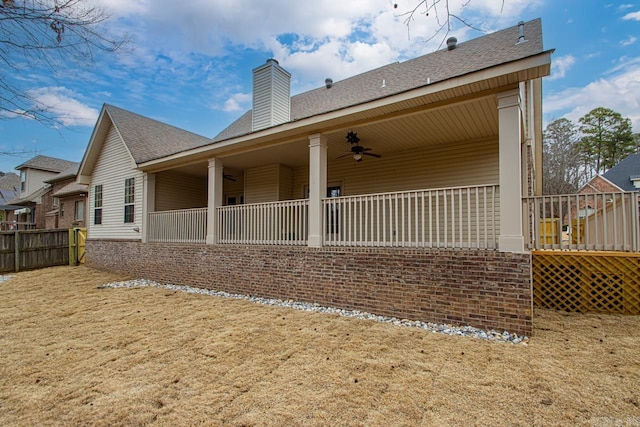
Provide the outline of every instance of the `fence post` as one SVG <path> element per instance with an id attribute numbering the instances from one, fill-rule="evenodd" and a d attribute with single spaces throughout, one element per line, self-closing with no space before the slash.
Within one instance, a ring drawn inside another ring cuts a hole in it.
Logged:
<path id="1" fill-rule="evenodd" d="M 15 269 L 14 267 L 15 272 L 19 272 L 20 260 L 19 236 L 19 231 L 16 229 L 14 233 L 15 242 L 14 243 L 14 255 Z"/>

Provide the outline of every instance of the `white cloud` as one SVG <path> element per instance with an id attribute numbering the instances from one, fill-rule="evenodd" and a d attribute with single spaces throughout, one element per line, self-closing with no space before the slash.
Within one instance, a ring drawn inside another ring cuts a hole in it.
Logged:
<path id="1" fill-rule="evenodd" d="M 241 47 L 270 52 L 295 76 L 300 79 L 300 87 L 321 85 L 325 77 L 341 78 L 396 61 L 414 57 L 436 50 L 444 40 L 444 32 L 425 43 L 436 33 L 444 13 L 444 2 L 437 2 L 438 12 L 433 11 L 427 16 L 419 9 L 410 24 L 411 39 L 407 35 L 407 29 L 402 14 L 419 3 L 412 0 L 351 0 L 347 1 L 319 0 L 308 2 L 289 0 L 275 0 L 258 4 L 252 0 L 192 0 L 178 4 L 173 0 L 102 0 L 119 22 L 129 22 L 135 35 L 135 54 L 124 59 L 131 66 L 154 63 L 157 52 L 181 52 L 185 55 L 194 52 L 234 61 L 230 54 L 232 47 Z M 466 19 L 474 26 L 489 30 L 515 24 L 525 9 L 531 9 L 540 4 L 541 0 L 511 0 L 503 2 L 492 0 L 448 0 L 451 12 Z M 461 41 L 483 34 L 454 21 L 451 33 Z M 398 9 L 392 8 L 397 1 Z"/>
<path id="2" fill-rule="evenodd" d="M 567 71 L 572 68 L 575 63 L 575 58 L 571 55 L 567 55 L 565 56 L 556 58 L 552 61 L 552 65 L 551 74 L 548 80 L 554 80 L 566 77 L 565 76 Z"/>
<path id="3" fill-rule="evenodd" d="M 65 126 L 84 126 L 93 127 L 99 114 L 99 111 L 88 106 L 77 99 L 77 94 L 64 87 L 44 87 L 28 91 L 27 94 L 34 102 L 33 108 L 37 109 L 59 121 Z"/>
<path id="4" fill-rule="evenodd" d="M 637 40 L 637 38 L 633 36 L 630 36 L 626 39 L 621 41 L 620 44 L 620 45 L 624 47 L 634 44 Z"/>
<path id="5" fill-rule="evenodd" d="M 231 112 L 244 111 L 248 109 L 252 100 L 252 95 L 244 93 L 238 93 L 233 95 L 226 101 L 224 105 L 223 110 L 227 112 Z"/>
<path id="6" fill-rule="evenodd" d="M 640 21 L 640 11 L 635 11 L 637 12 L 632 12 L 625 15 L 622 19 L 625 20 L 633 20 Z"/>
<path id="7" fill-rule="evenodd" d="M 556 117 L 560 115 L 573 121 L 577 120 L 596 107 L 606 107 L 618 112 L 624 116 L 630 118 L 635 132 L 640 131 L 640 58 L 633 58 L 613 69 L 603 77 L 593 81 L 584 87 L 569 88 L 557 93 L 553 93 L 546 97 L 544 101 L 545 114 Z"/>

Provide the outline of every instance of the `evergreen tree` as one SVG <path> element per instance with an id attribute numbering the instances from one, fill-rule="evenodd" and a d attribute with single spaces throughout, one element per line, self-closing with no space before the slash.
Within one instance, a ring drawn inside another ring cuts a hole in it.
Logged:
<path id="1" fill-rule="evenodd" d="M 580 125 L 580 131 L 583 135 L 579 144 L 579 150 L 588 177 L 590 178 L 595 174 L 600 174 L 612 167 L 627 156 L 635 152 L 638 147 L 637 141 L 633 135 L 630 119 L 622 117 L 622 115 L 608 108 L 599 107 L 594 109 L 579 119 Z"/>

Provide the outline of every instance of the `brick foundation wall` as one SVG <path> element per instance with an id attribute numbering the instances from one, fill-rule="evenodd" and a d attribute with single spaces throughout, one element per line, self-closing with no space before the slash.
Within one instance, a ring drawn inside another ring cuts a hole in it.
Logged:
<path id="1" fill-rule="evenodd" d="M 365 311 L 377 314 L 415 320 L 473 326 L 530 335 L 532 330 L 531 255 L 484 250 L 461 250 L 374 248 L 318 248 L 277 246 L 146 244 L 135 241 L 90 240 L 86 241 L 86 265 L 98 269 L 125 273 L 135 277 L 151 279 L 159 282 L 185 285 L 256 296 L 312 302 L 320 305 Z"/>

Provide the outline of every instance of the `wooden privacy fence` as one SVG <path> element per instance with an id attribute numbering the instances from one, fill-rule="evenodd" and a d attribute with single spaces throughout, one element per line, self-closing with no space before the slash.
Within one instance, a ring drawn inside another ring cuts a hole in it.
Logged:
<path id="1" fill-rule="evenodd" d="M 606 252 L 558 251 L 534 251 L 532 255 L 534 303 L 540 307 L 570 312 L 595 312 L 640 315 L 640 253 Z"/>
<path id="2" fill-rule="evenodd" d="M 43 230 L 0 232 L 0 273 L 11 272 L 69 264 L 69 232 L 65 229 L 60 230 Z"/>

